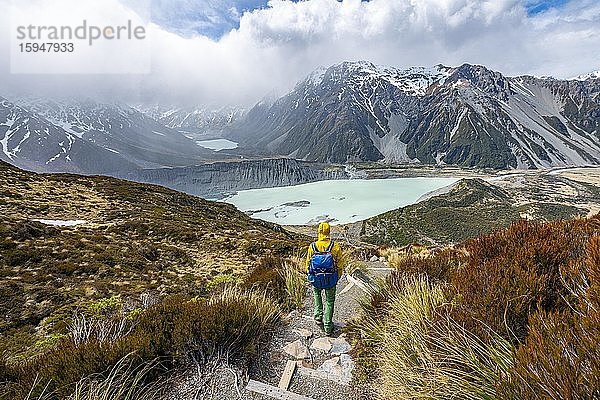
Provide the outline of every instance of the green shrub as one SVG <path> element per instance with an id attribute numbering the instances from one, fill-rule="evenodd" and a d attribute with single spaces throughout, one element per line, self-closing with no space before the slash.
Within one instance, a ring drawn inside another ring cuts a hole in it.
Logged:
<path id="1" fill-rule="evenodd" d="M 211 291 L 217 289 L 222 289 L 226 286 L 236 281 L 236 277 L 231 273 L 225 274 L 221 274 L 215 270 L 210 273 L 217 276 L 209 282 L 208 281 L 207 288 Z"/>
<path id="2" fill-rule="evenodd" d="M 94 302 L 89 303 L 86 308 L 86 314 L 93 316 L 109 316 L 117 314 L 121 310 L 123 306 L 123 302 L 119 295 L 106 298 L 100 299 Z"/>

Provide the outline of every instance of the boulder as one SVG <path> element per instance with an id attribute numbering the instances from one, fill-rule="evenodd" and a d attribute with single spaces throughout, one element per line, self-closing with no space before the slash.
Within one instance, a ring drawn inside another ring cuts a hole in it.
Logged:
<path id="1" fill-rule="evenodd" d="M 302 344 L 301 340 L 296 340 L 296 341 L 289 343 L 283 348 L 284 352 L 288 354 L 296 359 L 301 359 L 310 358 L 310 352 L 306 345 Z"/>
<path id="2" fill-rule="evenodd" d="M 310 347 L 312 349 L 323 351 L 323 352 L 328 353 L 332 348 L 332 346 L 331 339 L 327 337 L 323 337 L 321 338 L 315 339 L 312 343 Z"/>

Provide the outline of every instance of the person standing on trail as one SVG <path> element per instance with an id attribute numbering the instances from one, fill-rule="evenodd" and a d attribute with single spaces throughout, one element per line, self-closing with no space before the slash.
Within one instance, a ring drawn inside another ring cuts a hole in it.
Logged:
<path id="1" fill-rule="evenodd" d="M 306 263 L 308 278 L 313 287 L 314 301 L 314 320 L 320 325 L 322 324 L 325 332 L 328 336 L 332 334 L 334 329 L 333 317 L 336 288 L 337 283 L 343 272 L 344 263 L 342 251 L 338 243 L 334 242 L 330 236 L 330 225 L 326 222 L 321 222 L 318 227 L 318 240 L 309 245 L 307 254 Z M 325 306 L 323 307 L 322 291 L 325 291 Z"/>

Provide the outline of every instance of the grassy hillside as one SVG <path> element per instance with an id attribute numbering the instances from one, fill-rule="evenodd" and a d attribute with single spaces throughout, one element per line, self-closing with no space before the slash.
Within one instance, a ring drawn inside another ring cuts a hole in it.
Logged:
<path id="1" fill-rule="evenodd" d="M 520 204 L 507 192 L 480 179 L 463 179 L 449 192 L 418 203 L 387 212 L 364 221 L 361 234 L 363 240 L 373 244 L 399 246 L 416 242 L 430 244 L 443 244 L 454 243 L 486 233 L 496 228 L 506 227 L 526 214 L 533 218 L 544 220 L 564 219 L 586 214 L 586 211 L 575 207 L 546 201 L 528 204 Z"/>
<path id="2" fill-rule="evenodd" d="M 117 304 L 124 307 L 136 308 L 144 298 L 164 297 L 175 294 L 188 297 L 201 296 L 218 283 L 246 275 L 252 270 L 260 257 L 270 254 L 283 255 L 295 252 L 299 243 L 299 236 L 293 235 L 275 225 L 251 219 L 228 204 L 211 202 L 156 186 L 139 184 L 105 177 L 86 177 L 65 174 L 41 175 L 23 171 L 0 162 L 0 326 L 0 353 L 13 360 L 39 353 L 51 347 L 65 335 L 72 316 L 76 311 L 101 308 Z M 51 227 L 32 219 L 85 220 L 85 224 L 73 227 Z"/>
<path id="3" fill-rule="evenodd" d="M 579 219 L 542 224 L 523 221 L 434 254 L 402 255 L 389 261 L 395 270 L 371 297 L 363 303 L 363 314 L 349 326 L 358 350 L 356 354 L 363 378 L 377 381 L 378 398 L 391 400 L 404 398 L 513 400 L 534 399 L 596 399 L 600 390 L 600 215 L 589 219 Z"/>

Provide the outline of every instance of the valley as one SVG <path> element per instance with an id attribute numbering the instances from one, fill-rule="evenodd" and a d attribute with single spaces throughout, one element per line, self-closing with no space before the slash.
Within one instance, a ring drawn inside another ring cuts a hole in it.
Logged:
<path id="1" fill-rule="evenodd" d="M 490 246 L 520 247 L 519 234 L 526 232 L 529 252 L 509 265 L 523 284 L 528 311 L 539 306 L 529 289 L 544 290 L 549 311 L 563 313 L 567 308 L 554 308 L 554 283 L 563 265 L 580 268 L 568 260 L 593 264 L 600 197 L 600 79 L 595 75 L 568 80 L 523 76 L 509 77 L 480 65 L 394 68 L 361 61 L 341 63 L 314 71 L 288 92 L 250 106 L 181 106 L 30 97 L 0 98 L 0 398 L 43 398 L 46 384 L 52 399 L 61 399 L 104 382 L 140 389 L 149 381 L 172 394 L 147 397 L 161 400 L 207 393 L 219 398 L 251 394 L 239 385 L 255 378 L 274 384 L 280 379 L 273 367 L 288 366 L 295 353 L 281 350 L 309 345 L 309 337 L 322 335 L 308 315 L 305 252 L 320 221 L 331 221 L 334 239 L 343 244 L 348 263 L 340 295 L 348 309 L 337 311 L 341 324 L 334 340 L 346 349 L 335 358 L 308 348 L 298 370 L 318 376 L 322 365 L 344 369 L 344 386 L 330 398 L 349 398 L 356 389 L 368 400 L 374 388 L 359 380 L 383 356 L 370 346 L 378 341 L 376 330 L 403 331 L 371 320 L 369 314 L 408 304 L 382 301 L 387 295 L 410 296 L 403 288 L 463 301 L 439 282 L 448 281 L 467 294 L 471 293 L 461 268 L 468 263 L 477 274 Z M 494 260 L 504 296 L 512 302 L 514 282 L 503 282 L 503 260 Z M 579 249 L 566 255 L 557 247 L 538 242 L 537 231 L 564 247 Z M 294 390 L 311 394 L 312 379 L 300 379 Z M 539 280 L 521 269 L 523 259 L 536 273 L 548 267 Z M 467 311 L 450 315 L 460 322 L 476 320 Z M 515 325 L 524 341 L 527 314 Z M 537 269 L 538 254 L 548 255 L 548 261 Z M 360 368 L 349 385 L 349 366 Z M 576 238 L 566 234 L 572 225 L 581 231 Z M 233 377 L 230 383 L 214 373 L 215 369 Z M 515 357 L 518 343 L 509 342 L 510 357 Z M 329 386 L 317 385 L 320 393 L 331 394 Z M 417 270 L 418 280 L 401 281 Z M 356 352 L 349 353 L 348 332 Z M 488 318 L 498 325 L 499 311 Z M 368 281 L 381 273 L 387 280 Z M 105 371 L 117 371 L 103 382 Z M 482 258 L 468 257 L 465 248 Z"/>
<path id="2" fill-rule="evenodd" d="M 364 241 L 379 245 L 400 246 L 415 243 L 438 246 L 459 242 L 509 225 L 519 219 L 549 221 L 596 215 L 600 210 L 600 168 L 595 167 L 566 169 L 505 171 L 479 170 L 445 167 L 399 167 L 371 165 L 356 171 L 367 179 L 328 181 L 269 189 L 245 190 L 223 200 L 232 203 L 252 217 L 281 224 L 294 231 L 309 234 L 320 220 L 329 220 L 339 234 L 347 240 L 358 242 Z"/>
<path id="3" fill-rule="evenodd" d="M 0 79 L 0 400 L 600 400 L 600 0 L 102 0 L 2 1 Z"/>

